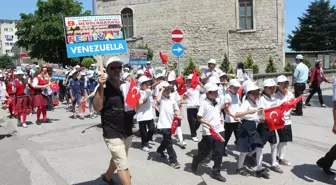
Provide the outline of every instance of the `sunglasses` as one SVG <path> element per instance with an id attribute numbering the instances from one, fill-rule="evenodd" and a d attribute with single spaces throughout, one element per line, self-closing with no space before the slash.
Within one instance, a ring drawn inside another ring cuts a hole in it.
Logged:
<path id="1" fill-rule="evenodd" d="M 108 69 L 113 70 L 122 70 L 122 66 L 118 66 L 114 67 L 113 66 Z"/>

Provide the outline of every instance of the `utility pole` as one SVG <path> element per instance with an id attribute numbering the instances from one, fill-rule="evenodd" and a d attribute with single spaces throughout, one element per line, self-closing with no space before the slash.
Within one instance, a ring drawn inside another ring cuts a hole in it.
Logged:
<path id="1" fill-rule="evenodd" d="M 92 0 L 92 15 L 97 15 L 97 0 Z"/>

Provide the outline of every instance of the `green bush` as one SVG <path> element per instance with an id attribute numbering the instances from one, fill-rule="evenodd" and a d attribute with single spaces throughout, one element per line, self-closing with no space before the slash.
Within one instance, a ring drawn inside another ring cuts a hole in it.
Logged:
<path id="1" fill-rule="evenodd" d="M 13 61 L 11 57 L 6 54 L 7 55 L 4 55 L 0 56 L 0 68 L 12 68 L 13 66 Z"/>
<path id="2" fill-rule="evenodd" d="M 191 57 L 190 59 L 189 57 L 188 62 L 185 66 L 183 71 L 183 75 L 186 76 L 190 74 L 192 74 L 192 72 L 194 69 L 198 69 L 198 68 L 195 62 Z"/>
<path id="3" fill-rule="evenodd" d="M 87 57 L 85 58 L 84 58 L 81 64 L 83 66 L 86 68 L 90 67 L 92 63 L 93 65 L 95 62 L 95 60 L 93 58 Z"/>
<path id="4" fill-rule="evenodd" d="M 292 65 L 290 63 L 286 63 L 285 68 L 284 66 L 284 71 L 287 72 L 292 72 Z"/>
<path id="5" fill-rule="evenodd" d="M 148 61 L 152 61 L 154 55 L 154 51 L 150 48 L 149 49 L 147 42 L 145 45 L 141 45 L 137 46 L 137 49 L 148 49 L 147 59 Z"/>
<path id="6" fill-rule="evenodd" d="M 331 67 L 332 69 L 336 69 L 336 60 Z"/>
<path id="7" fill-rule="evenodd" d="M 306 67 L 311 68 L 312 67 L 312 63 L 311 62 L 307 56 L 305 56 L 303 57 L 304 63 L 308 66 Z"/>
<path id="8" fill-rule="evenodd" d="M 227 54 L 225 54 L 224 57 L 223 61 L 221 63 L 219 68 L 223 71 L 223 72 L 228 73 L 228 72 L 230 68 L 230 62 L 228 58 Z"/>
<path id="9" fill-rule="evenodd" d="M 250 53 L 248 53 L 248 55 L 244 63 L 245 70 L 246 69 L 252 69 L 254 74 L 258 74 L 259 72 L 259 68 L 257 64 L 254 64 L 253 57 L 252 59 L 252 54 Z"/>
<path id="10" fill-rule="evenodd" d="M 272 57 L 269 57 L 268 65 L 267 66 L 265 72 L 268 73 L 276 73 L 277 71 L 277 70 Z"/>

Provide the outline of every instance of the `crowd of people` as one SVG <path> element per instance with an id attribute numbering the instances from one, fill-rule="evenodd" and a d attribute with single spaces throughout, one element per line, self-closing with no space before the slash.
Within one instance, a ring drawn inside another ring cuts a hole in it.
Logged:
<path id="1" fill-rule="evenodd" d="M 270 170 L 280 173 L 284 173 L 279 165 L 290 166 L 291 164 L 286 157 L 287 144 L 293 140 L 291 115 L 302 116 L 302 101 L 297 106 L 295 112 L 287 111 L 283 117 L 285 124 L 283 128 L 271 131 L 265 121 L 264 110 L 300 96 L 307 84 L 311 85 L 318 78 L 312 93 L 320 92 L 321 79 L 328 82 L 319 70 L 320 62 L 318 61 L 308 84 L 308 68 L 303 62 L 302 54 L 296 57 L 297 65 L 294 71 L 294 80 L 295 91 L 294 95 L 289 89 L 290 81 L 286 76 L 281 75 L 274 79 L 265 79 L 261 88 L 248 76 L 242 63 L 238 64 L 235 76 L 227 74 L 216 67 L 216 61 L 212 59 L 208 61 L 208 68 L 201 73 L 196 70 L 185 78 L 177 76 L 174 71 L 174 66 L 167 66 L 167 70 L 156 74 L 149 61 L 146 66 L 135 70 L 130 66 L 125 67 L 119 57 L 111 57 L 104 64 L 104 72 L 99 72 L 94 64 L 88 70 L 77 66 L 67 72 L 65 80 L 57 81 L 59 88 L 55 93 L 51 88 L 52 80 L 49 65 L 37 66 L 35 74 L 31 74 L 30 69 L 20 70 L 2 70 L 0 77 L 1 99 L 4 107 L 9 109 L 10 116 L 17 117 L 19 126 L 27 127 L 26 120 L 27 114 L 37 113 L 36 124 L 50 122 L 47 118 L 47 106 L 58 101 L 69 103 L 73 113 L 73 118 L 84 119 L 83 114 L 87 101 L 89 105 L 89 114 L 91 118 L 97 117 L 96 112 L 100 112 L 104 139 L 112 156 L 108 170 L 102 175 L 102 179 L 109 184 L 115 184 L 112 178 L 113 174 L 117 169 L 121 183 L 126 185 L 131 184 L 131 177 L 127 160 L 128 151 L 132 142 L 134 119 L 138 123 L 143 151 L 147 152 L 151 150 L 149 144 L 153 139 L 154 133 L 162 134 L 162 141 L 156 152 L 163 160 L 167 160 L 172 168 L 179 169 L 178 157 L 173 146 L 174 134 L 179 144 L 183 149 L 187 147 L 183 137 L 183 132 L 190 132 L 193 141 L 198 143 L 198 151 L 192 160 L 191 170 L 196 173 L 199 165 L 210 153 L 214 164 L 211 177 L 224 183 L 226 179 L 220 174 L 223 156 L 227 156 L 227 145 L 233 132 L 235 139 L 235 145 L 240 153 L 237 163 L 237 174 L 244 176 L 250 175 L 244 165 L 246 159 L 255 166 L 255 176 L 270 179 L 269 169 L 262 166 L 263 153 L 271 152 Z M 126 98 L 130 92 L 140 96 L 135 109 L 127 103 Z M 182 119 L 186 119 L 189 124 L 190 130 L 186 131 L 181 128 Z M 197 137 L 197 131 L 200 127 L 202 131 L 202 138 Z M 137 90 L 130 89 L 132 82 L 136 83 Z M 172 126 L 177 121 L 176 132 L 172 132 Z M 270 144 L 271 151 L 265 151 L 264 146 Z M 213 132 L 217 133 L 223 140 L 214 137 Z M 181 114 L 186 111 L 186 115 Z"/>

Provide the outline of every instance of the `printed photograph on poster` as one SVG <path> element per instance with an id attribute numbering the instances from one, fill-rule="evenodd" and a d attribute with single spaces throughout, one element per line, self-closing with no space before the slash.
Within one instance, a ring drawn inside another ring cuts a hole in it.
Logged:
<path id="1" fill-rule="evenodd" d="M 55 69 L 54 67 L 51 79 L 54 80 L 65 80 L 67 71 L 65 69 L 61 70 L 63 69 Z"/>
<path id="2" fill-rule="evenodd" d="M 121 14 L 116 14 L 114 15 L 88 16 L 70 17 L 64 17 L 64 28 L 66 44 L 68 55 L 69 58 L 78 57 L 98 55 L 109 54 L 116 54 L 127 53 L 127 48 Z"/>
<path id="3" fill-rule="evenodd" d="M 132 65 L 146 65 L 147 61 L 148 49 L 134 49 L 130 50 L 130 55 L 129 64 Z"/>

